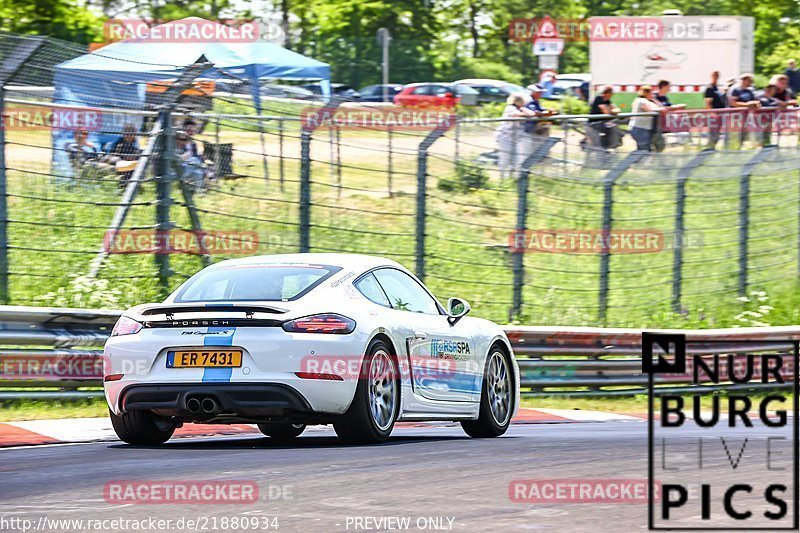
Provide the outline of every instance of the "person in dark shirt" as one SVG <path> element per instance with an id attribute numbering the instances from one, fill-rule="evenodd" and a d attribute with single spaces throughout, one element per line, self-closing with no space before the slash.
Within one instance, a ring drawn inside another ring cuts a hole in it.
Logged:
<path id="1" fill-rule="evenodd" d="M 587 130 L 588 141 L 593 145 L 606 149 L 617 148 L 621 143 L 621 135 L 618 125 L 614 120 L 591 121 Z M 605 86 L 592 102 L 590 113 L 594 115 L 617 115 L 621 110 L 613 104 L 611 100 L 613 93 L 613 88 L 610 86 Z"/>
<path id="2" fill-rule="evenodd" d="M 657 91 L 655 95 L 655 100 L 659 103 L 664 107 L 668 107 L 672 110 L 676 110 L 685 108 L 687 106 L 684 104 L 674 104 L 669 100 L 668 95 L 671 85 L 669 81 L 665 80 L 660 80 L 657 86 Z"/>
<path id="3" fill-rule="evenodd" d="M 775 85 L 775 91 L 774 98 L 778 101 L 778 105 L 783 108 L 791 106 L 796 104 L 795 94 L 789 85 L 790 83 L 790 78 L 784 74 L 772 76 L 770 84 Z"/>
<path id="4" fill-rule="evenodd" d="M 711 83 L 706 88 L 704 94 L 705 109 L 721 109 L 727 107 L 725 92 L 718 87 L 718 83 L 720 75 L 719 71 L 713 71 L 711 75 Z"/>
<path id="5" fill-rule="evenodd" d="M 122 188 L 126 187 L 133 174 L 135 167 L 135 163 L 131 163 L 139 159 L 142 151 L 139 147 L 136 137 L 136 127 L 130 123 L 123 125 L 122 134 L 110 147 L 107 154 L 104 158 L 104 162 L 115 166 L 119 176 L 119 186 Z M 129 165 L 123 162 L 130 162 Z"/>
<path id="6" fill-rule="evenodd" d="M 595 97 L 590 108 L 590 114 L 598 114 L 613 115 L 618 114 L 620 110 L 612 104 L 611 99 L 613 92 L 613 88 L 610 86 L 605 86 L 600 94 Z"/>
<path id="7" fill-rule="evenodd" d="M 728 102 L 731 107 L 745 107 L 756 108 L 760 106 L 760 102 L 757 98 L 752 86 L 753 78 L 752 74 L 742 74 L 740 78 L 740 83 L 732 87 L 728 96 Z"/>
<path id="8" fill-rule="evenodd" d="M 136 136 L 136 127 L 132 124 L 126 124 L 123 128 L 121 137 L 116 140 L 112 145 L 109 151 L 109 155 L 118 157 L 117 161 L 121 160 L 125 160 L 129 161 L 137 159 L 141 153 Z"/>
<path id="9" fill-rule="evenodd" d="M 768 84 L 763 90 L 759 92 L 757 96 L 762 108 L 775 108 L 779 107 L 780 101 L 776 98 L 776 94 L 777 86 L 773 84 Z"/>
<path id="10" fill-rule="evenodd" d="M 789 86 L 794 93 L 797 94 L 800 92 L 800 72 L 796 67 L 796 63 L 794 59 L 788 61 L 788 67 L 785 72 L 785 74 L 788 78 Z"/>

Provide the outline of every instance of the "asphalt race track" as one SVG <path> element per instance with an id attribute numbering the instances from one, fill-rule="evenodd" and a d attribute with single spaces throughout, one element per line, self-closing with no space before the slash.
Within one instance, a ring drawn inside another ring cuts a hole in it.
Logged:
<path id="1" fill-rule="evenodd" d="M 459 427 L 399 428 L 387 444 L 375 446 L 342 446 L 329 428 L 308 432 L 292 447 L 274 445 L 265 437 L 192 438 L 172 441 L 159 448 L 144 448 L 109 442 L 85 444 L 41 446 L 0 450 L 0 516 L 6 520 L 4 530 L 15 531 L 7 522 L 11 517 L 31 519 L 34 531 L 44 516 L 55 532 L 55 519 L 203 519 L 206 527 L 194 527 L 211 531 L 216 518 L 218 530 L 236 530 L 219 526 L 224 517 L 277 517 L 278 531 L 388 531 L 399 529 L 400 522 L 374 522 L 383 517 L 409 517 L 411 530 L 494 531 L 646 531 L 647 506 L 642 503 L 516 503 L 509 499 L 509 484 L 514 479 L 591 478 L 647 480 L 647 424 L 643 421 L 622 422 L 516 425 L 501 439 L 469 440 Z M 104 497 L 106 483 L 116 480 L 251 480 L 259 484 L 259 501 L 246 505 L 196 504 L 108 503 Z M 725 435 L 725 429 L 713 429 L 695 433 L 707 436 Z M 756 427 L 752 436 L 767 429 Z"/>

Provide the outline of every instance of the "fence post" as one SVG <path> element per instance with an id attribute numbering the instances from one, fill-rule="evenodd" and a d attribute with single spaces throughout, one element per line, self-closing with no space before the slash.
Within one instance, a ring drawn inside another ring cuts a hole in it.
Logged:
<path id="1" fill-rule="evenodd" d="M 388 175 L 387 180 L 388 192 L 390 199 L 393 195 L 392 191 L 393 169 L 393 148 L 392 144 L 393 138 L 393 129 L 391 125 L 388 125 L 387 128 L 388 140 L 387 138 L 388 148 Z"/>
<path id="2" fill-rule="evenodd" d="M 27 37 L 18 39 L 23 43 L 6 56 L 0 68 L 0 304 L 8 304 L 10 300 L 9 289 L 9 266 L 8 219 L 7 188 L 6 141 L 5 91 L 4 86 L 13 79 L 16 74 L 45 42 L 43 37 Z"/>
<path id="3" fill-rule="evenodd" d="M 157 180 L 156 185 L 156 196 L 157 248 L 155 256 L 155 260 L 158 267 L 158 277 L 162 295 L 167 296 L 170 290 L 169 281 L 171 275 L 169 249 L 169 232 L 174 228 L 170 217 L 170 208 L 173 202 L 171 194 L 172 183 L 175 176 L 175 131 L 172 121 L 172 110 L 171 106 L 159 112 L 159 120 L 162 129 Z"/>
<path id="4" fill-rule="evenodd" d="M 518 182 L 518 192 L 517 219 L 513 243 L 510 247 L 512 252 L 513 288 L 512 308 L 509 317 L 509 321 L 520 315 L 523 302 L 522 293 L 524 282 L 524 257 L 525 249 L 524 245 L 520 246 L 520 239 L 524 239 L 527 226 L 529 178 L 531 168 L 543 160 L 554 145 L 558 142 L 558 138 L 550 137 L 542 139 L 542 143 L 522 162 Z"/>
<path id="5" fill-rule="evenodd" d="M 750 187 L 750 178 L 757 165 L 764 161 L 775 147 L 770 145 L 761 148 L 743 167 L 740 179 L 739 233 L 739 269 L 738 292 L 739 296 L 746 296 L 748 285 L 748 257 L 749 223 Z"/>
<path id="6" fill-rule="evenodd" d="M 685 216 L 686 184 L 689 177 L 710 155 L 714 153 L 714 149 L 705 149 L 698 154 L 686 165 L 679 170 L 677 177 L 675 230 L 674 236 L 673 279 L 672 302 L 672 308 L 674 312 L 679 313 L 681 309 L 682 283 L 683 251 L 685 224 L 684 214 Z"/>
<path id="7" fill-rule="evenodd" d="M 629 154 L 612 168 L 605 177 L 603 181 L 604 196 L 602 218 L 602 230 L 603 246 L 600 259 L 600 283 L 598 317 L 601 323 L 605 325 L 607 316 L 609 283 L 610 250 L 608 248 L 608 241 L 612 227 L 613 217 L 613 188 L 617 180 L 626 172 L 629 167 L 643 159 L 647 152 L 637 150 Z"/>
<path id="8" fill-rule="evenodd" d="M 279 139 L 279 169 L 280 191 L 284 193 L 284 121 L 283 117 L 278 119 L 279 133 L 278 131 Z"/>
<path id="9" fill-rule="evenodd" d="M 460 128 L 461 122 L 456 115 L 455 122 L 455 132 L 454 130 L 455 146 L 454 161 L 456 165 L 460 162 Z"/>
<path id="10" fill-rule="evenodd" d="M 427 135 L 418 148 L 416 212 L 415 250 L 416 260 L 415 268 L 417 277 L 424 282 L 425 272 L 425 229 L 427 209 L 426 194 L 427 162 L 428 150 L 434 142 L 444 135 L 447 130 L 452 126 L 452 123 L 446 121 L 441 123 Z"/>
<path id="11" fill-rule="evenodd" d="M 308 253 L 310 250 L 310 201 L 311 197 L 310 192 L 310 146 L 312 134 L 312 130 L 301 125 L 301 148 L 300 155 L 301 159 L 300 180 L 299 203 L 299 249 L 300 253 Z"/>

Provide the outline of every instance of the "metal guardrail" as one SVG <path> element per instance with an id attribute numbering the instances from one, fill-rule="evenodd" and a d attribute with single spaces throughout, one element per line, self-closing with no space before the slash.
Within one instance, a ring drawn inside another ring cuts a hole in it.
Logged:
<path id="1" fill-rule="evenodd" d="M 103 370 L 102 347 L 121 311 L 0 306 L 0 390 L 0 399 L 29 398 L 53 398 L 101 396 Z M 596 328 L 586 327 L 506 326 L 506 332 L 511 342 L 522 373 L 521 386 L 525 395 L 593 395 L 597 396 L 628 395 L 646 392 L 647 377 L 641 373 L 641 330 L 632 329 Z M 689 353 L 710 354 L 733 354 L 735 363 L 750 353 L 769 351 L 787 351 L 793 349 L 792 341 L 800 341 L 800 326 L 698 330 L 660 330 L 655 332 L 686 334 Z M 689 375 L 670 377 L 665 386 L 677 388 L 689 385 Z"/>

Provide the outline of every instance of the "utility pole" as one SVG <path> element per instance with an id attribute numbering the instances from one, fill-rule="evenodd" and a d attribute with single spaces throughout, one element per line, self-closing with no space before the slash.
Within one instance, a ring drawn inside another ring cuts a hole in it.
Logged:
<path id="1" fill-rule="evenodd" d="M 378 42 L 382 45 L 382 101 L 388 101 L 388 96 L 389 70 L 389 46 L 391 39 L 390 31 L 386 28 L 380 28 L 377 33 Z"/>

